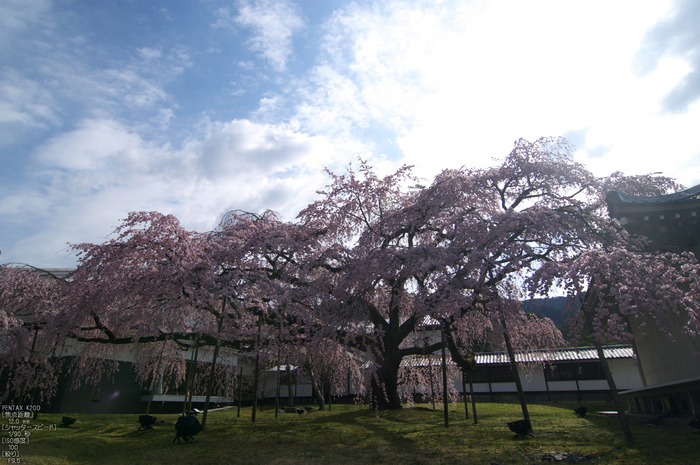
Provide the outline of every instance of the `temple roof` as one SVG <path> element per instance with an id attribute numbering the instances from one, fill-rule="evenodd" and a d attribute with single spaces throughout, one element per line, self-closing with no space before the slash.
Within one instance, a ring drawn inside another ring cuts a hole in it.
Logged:
<path id="1" fill-rule="evenodd" d="M 700 252 L 700 185 L 671 194 L 653 196 L 635 196 L 623 194 L 617 191 L 607 192 L 606 199 L 610 216 L 619 220 L 622 225 L 631 233 L 645 236 L 651 239 L 656 247 L 662 248 L 671 247 L 679 247 L 696 253 Z"/>
<path id="2" fill-rule="evenodd" d="M 627 204 L 647 205 L 656 204 L 668 204 L 700 199 L 700 184 L 685 190 L 670 194 L 654 196 L 637 196 L 627 195 L 614 190 L 607 193 L 606 198 L 608 205 Z"/>
<path id="3" fill-rule="evenodd" d="M 599 359 L 595 347 L 575 347 L 571 348 L 541 349 L 517 352 L 515 356 L 517 363 L 549 363 L 561 361 L 594 361 Z M 404 357 L 400 365 L 404 367 L 425 367 L 431 365 L 435 366 L 441 364 L 440 355 L 417 355 Z M 506 352 L 493 352 L 489 353 L 479 353 L 475 354 L 477 366 L 499 364 L 507 364 L 510 360 Z M 603 351 L 606 359 L 634 358 L 634 353 L 632 347 L 628 345 L 603 346 Z M 455 365 L 448 354 L 446 362 L 449 365 Z"/>

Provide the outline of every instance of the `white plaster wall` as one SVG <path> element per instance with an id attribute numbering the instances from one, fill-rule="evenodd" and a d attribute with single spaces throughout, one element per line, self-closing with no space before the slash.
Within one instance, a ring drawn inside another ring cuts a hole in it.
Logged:
<path id="1" fill-rule="evenodd" d="M 609 388 L 607 380 L 579 380 L 580 391 L 593 390 L 608 390 Z M 618 386 L 618 390 L 620 389 Z M 617 379 L 616 382 L 617 385 Z"/>
<path id="2" fill-rule="evenodd" d="M 614 378 L 616 386 L 618 390 L 637 389 L 643 387 L 643 383 L 641 379 L 637 365 L 635 360 L 627 359 L 613 359 L 608 361 L 608 363 Z M 605 386 L 607 387 L 607 382 L 605 382 Z"/>
<path id="3" fill-rule="evenodd" d="M 643 370 L 647 386 L 662 384 L 700 376 L 700 360 L 696 355 L 700 350 L 700 340 L 683 333 L 683 322 L 681 318 L 668 316 L 668 323 L 674 336 L 675 342 L 670 341 L 666 335 L 653 325 L 647 324 L 644 329 L 644 334 L 637 325 L 632 324 L 638 358 Z"/>
<path id="4" fill-rule="evenodd" d="M 536 369 L 529 373 L 521 373 L 521 382 L 523 386 L 523 390 L 526 392 L 531 391 L 546 391 L 546 387 L 547 389 L 544 373 L 542 369 Z"/>
<path id="5" fill-rule="evenodd" d="M 634 360 L 630 359 L 612 359 L 608 362 L 619 390 L 634 389 L 642 387 L 641 379 Z M 521 373 L 521 381 L 525 392 L 545 392 L 547 388 L 543 369 L 536 368 L 528 373 Z M 579 380 L 579 387 L 581 391 L 600 390 L 608 390 L 607 380 Z M 549 390 L 552 392 L 577 391 L 576 381 L 570 381 L 549 381 Z M 512 382 L 504 382 L 502 383 L 491 383 L 491 393 L 517 393 L 516 383 Z M 312 397 L 312 390 L 309 382 L 301 379 L 296 389 L 296 397 Z M 266 381 L 265 393 L 266 397 L 275 397 L 275 381 L 274 377 L 269 377 Z M 479 394 L 489 394 L 489 383 L 473 383 L 474 391 Z M 452 384 L 459 393 L 463 388 L 461 380 L 453 378 Z M 284 383 L 280 388 L 282 398 L 287 398 L 287 387 Z M 415 391 L 419 394 L 429 393 L 429 388 Z M 436 391 L 442 389 L 441 381 L 435 385 Z M 469 393 L 469 386 L 467 382 L 465 391 Z"/>
<path id="6" fill-rule="evenodd" d="M 566 391 L 576 391 L 577 389 L 576 381 L 549 381 L 549 392 Z"/>

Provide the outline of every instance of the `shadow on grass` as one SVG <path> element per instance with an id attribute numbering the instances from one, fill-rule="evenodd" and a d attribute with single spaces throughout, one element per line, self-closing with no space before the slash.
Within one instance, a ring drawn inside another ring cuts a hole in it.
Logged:
<path id="1" fill-rule="evenodd" d="M 578 419 L 573 411 L 578 404 L 532 405 L 531 412 L 536 438 L 514 440 L 506 424 L 518 416 L 519 406 L 507 404 L 483 406 L 478 426 L 465 419 L 462 405 L 450 410 L 450 428 L 444 428 L 442 411 L 423 408 L 405 408 L 401 410 L 376 412 L 367 408 L 348 407 L 302 415 L 274 417 L 274 410 L 260 410 L 257 423 L 251 423 L 248 411 L 239 418 L 233 412 L 214 412 L 195 444 L 172 444 L 175 433 L 174 424 L 158 425 L 151 431 L 138 431 L 137 416 L 115 415 L 80 416 L 75 427 L 42 432 L 32 436 L 33 441 L 23 454 L 28 464 L 113 464 L 176 463 L 184 465 L 228 464 L 319 464 L 356 465 L 394 463 L 400 465 L 486 463 L 494 461 L 504 465 L 525 465 L 533 462 L 526 459 L 548 451 L 566 451 L 580 455 L 593 454 L 606 464 L 654 463 L 659 464 L 695 463 L 700 451 L 698 435 L 684 429 L 638 424 L 632 426 L 638 442 L 633 446 L 626 446 L 616 418 L 599 417 L 593 413 Z M 178 415 L 163 415 L 163 419 L 174 422 Z M 45 418 L 60 422 L 60 414 Z M 587 403 L 592 412 L 598 407 Z M 571 432 L 566 435 L 556 434 L 563 431 Z"/>
<path id="2" fill-rule="evenodd" d="M 442 420 L 442 412 L 425 409 L 404 408 L 399 410 L 378 412 L 367 409 L 330 414 L 314 419 L 313 423 L 326 426 L 339 425 L 348 429 L 348 434 L 343 435 L 346 440 L 342 446 L 357 454 L 383 458 L 376 463 L 384 463 L 382 460 L 392 463 L 428 463 L 435 460 L 438 456 L 443 460 L 452 454 L 437 442 L 425 442 L 425 436 L 431 436 L 435 430 L 441 432 L 445 430 Z M 459 429 L 455 429 L 453 433 L 460 434 Z M 350 436 L 356 440 L 349 442 Z"/>

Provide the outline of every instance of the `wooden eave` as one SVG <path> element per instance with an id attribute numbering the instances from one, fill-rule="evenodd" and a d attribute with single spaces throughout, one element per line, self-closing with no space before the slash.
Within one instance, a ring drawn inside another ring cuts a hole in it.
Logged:
<path id="1" fill-rule="evenodd" d="M 625 195 L 613 190 L 607 194 L 606 199 L 610 216 L 619 220 L 625 229 L 631 233 L 645 236 L 653 240 L 658 247 L 677 246 L 688 250 L 695 249 L 700 243 L 700 184 L 690 189 L 669 195 L 644 197 Z"/>

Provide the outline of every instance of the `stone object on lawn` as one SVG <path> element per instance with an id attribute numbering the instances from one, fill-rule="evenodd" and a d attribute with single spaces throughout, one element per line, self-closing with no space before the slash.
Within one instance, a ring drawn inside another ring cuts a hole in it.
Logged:
<path id="1" fill-rule="evenodd" d="M 139 418 L 139 422 L 141 426 L 139 427 L 137 431 L 144 429 L 148 430 L 149 429 L 153 429 L 153 426 L 156 422 L 157 418 L 153 416 L 149 415 L 140 415 Z"/>
<path id="2" fill-rule="evenodd" d="M 175 424 L 176 436 L 173 442 L 177 440 L 180 444 L 182 439 L 185 443 L 194 442 L 194 436 L 198 434 L 202 429 L 202 427 L 197 418 L 193 416 L 180 416 Z"/>
<path id="3" fill-rule="evenodd" d="M 524 438 L 529 435 L 529 436 L 533 436 L 531 424 L 529 420 L 523 420 L 525 419 L 507 423 L 509 428 L 512 432 L 516 433 L 516 437 Z"/>

